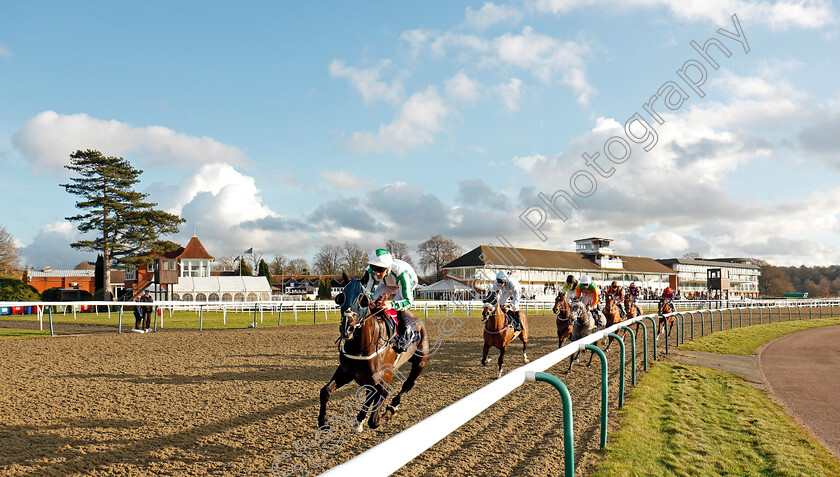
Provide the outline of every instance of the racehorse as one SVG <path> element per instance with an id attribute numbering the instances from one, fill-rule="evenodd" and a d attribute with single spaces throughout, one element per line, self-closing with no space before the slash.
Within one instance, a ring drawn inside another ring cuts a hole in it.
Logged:
<path id="1" fill-rule="evenodd" d="M 658 311 L 659 317 L 658 324 L 658 328 L 656 340 L 658 340 L 660 335 L 667 325 L 668 329 L 667 332 L 669 336 L 672 331 L 673 327 L 676 322 L 676 315 L 665 316 L 675 311 L 673 307 L 666 299 L 660 299 L 658 306 Z"/>
<path id="2" fill-rule="evenodd" d="M 574 299 L 569 306 L 569 315 L 573 320 L 573 327 L 571 337 L 572 342 L 576 341 L 595 332 L 598 328 L 595 324 L 594 319 L 591 314 L 578 299 Z M 577 361 L 581 351 L 576 351 L 570 358 L 569 367 L 563 374 L 567 374 L 571 369 L 573 362 Z M 590 362 L 591 364 L 592 355 L 590 355 Z"/>
<path id="3" fill-rule="evenodd" d="M 638 316 L 641 316 L 641 311 L 639 307 L 634 303 L 632 297 L 626 293 L 623 301 L 626 318 L 626 320 L 630 320 Z M 640 327 L 639 323 L 636 323 L 636 333 L 637 335 Z M 622 337 L 624 339 L 626 338 L 628 331 L 624 330 Z"/>
<path id="4" fill-rule="evenodd" d="M 505 316 L 506 312 L 500 305 L 498 301 L 499 293 L 497 292 L 489 297 L 485 302 L 485 306 L 483 312 L 483 320 L 485 324 L 483 332 L 484 343 L 483 350 L 483 355 L 481 361 L 482 365 L 486 367 L 487 356 L 491 346 L 498 348 L 501 351 L 498 359 L 498 377 L 502 376 L 503 361 L 506 349 L 511 341 L 518 335 L 523 344 L 523 358 L 526 365 L 529 361 L 526 352 L 528 340 L 528 330 L 527 317 L 523 311 L 520 311 L 520 318 L 523 329 L 520 331 L 514 331 L 512 327 L 507 324 Z"/>
<path id="5" fill-rule="evenodd" d="M 391 345 L 396 336 L 396 324 L 391 328 L 385 321 L 394 319 L 381 309 L 375 310 L 370 308 L 370 301 L 358 279 L 352 279 L 334 301 L 341 307 L 341 319 L 339 343 L 339 364 L 329 382 L 321 389 L 318 422 L 319 429 L 325 425 L 326 406 L 331 394 L 336 390 L 353 380 L 366 390 L 366 398 L 356 418 L 355 430 L 361 433 L 366 415 L 370 413 L 369 428 L 375 428 L 389 421 L 398 411 L 402 395 L 411 390 L 426 364 L 429 356 L 429 345 L 425 325 L 410 313 L 415 320 L 414 329 L 419 335 L 420 341 L 414 343 L 403 353 L 397 353 Z M 404 381 L 401 388 L 383 413 L 382 405 L 392 391 L 391 383 L 399 368 L 407 362 L 411 362 L 411 369 L 407 378 L 400 374 Z"/>
<path id="6" fill-rule="evenodd" d="M 569 304 L 565 294 L 561 293 L 556 297 L 553 312 L 557 315 L 556 322 L 558 341 L 558 348 L 562 347 L 565 340 L 571 336 L 573 325 L 572 326 L 573 321 L 570 312 Z"/>
<path id="7" fill-rule="evenodd" d="M 622 316 L 616 302 L 615 296 L 610 293 L 605 293 L 605 305 L 603 311 L 606 323 L 604 327 L 607 328 L 619 322 L 623 321 Z M 613 337 L 609 337 L 605 351 L 609 350 L 611 344 L 614 339 Z"/>

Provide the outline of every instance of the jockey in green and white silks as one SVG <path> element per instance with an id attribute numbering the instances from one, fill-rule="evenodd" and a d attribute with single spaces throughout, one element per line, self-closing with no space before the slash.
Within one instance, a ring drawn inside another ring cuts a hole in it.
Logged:
<path id="1" fill-rule="evenodd" d="M 410 264 L 400 259 L 394 259 L 387 249 L 376 249 L 369 257 L 369 266 L 366 270 L 361 280 L 367 294 L 371 296 L 373 302 L 379 304 L 384 310 L 393 309 L 397 311 L 398 325 L 398 339 L 395 348 L 396 352 L 404 352 L 410 345 L 411 338 L 413 334 L 409 325 L 406 320 L 410 319 L 405 312 L 413 305 L 415 288 L 418 282 L 417 274 Z M 392 295 L 392 303 L 383 302 L 378 303 L 384 294 Z"/>

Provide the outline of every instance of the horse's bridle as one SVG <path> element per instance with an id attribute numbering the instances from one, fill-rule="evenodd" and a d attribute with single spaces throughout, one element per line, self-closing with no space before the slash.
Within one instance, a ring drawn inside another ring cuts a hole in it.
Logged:
<path id="1" fill-rule="evenodd" d="M 361 330 L 364 323 L 368 318 L 373 318 L 375 315 L 383 313 L 382 309 L 377 311 L 360 317 L 358 323 L 353 328 L 349 334 L 350 338 L 344 338 L 347 324 L 347 316 L 342 312 L 341 332 L 342 330 L 341 336 L 336 341 L 339 345 L 339 351 L 343 353 L 343 345 L 339 342 L 344 341 L 351 341 L 358 338 L 355 334 L 360 330 Z M 387 345 L 388 340 L 383 340 L 381 336 L 381 329 L 378 329 L 376 338 L 364 349 L 359 349 L 359 354 L 363 356 L 371 349 L 376 349 L 380 341 L 384 341 Z M 359 313 L 354 310 L 353 311 L 358 317 Z"/>

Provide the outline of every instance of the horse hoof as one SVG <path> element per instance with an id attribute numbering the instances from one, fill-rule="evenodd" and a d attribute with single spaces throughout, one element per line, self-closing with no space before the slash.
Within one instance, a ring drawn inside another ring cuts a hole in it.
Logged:
<path id="1" fill-rule="evenodd" d="M 497 378 L 501 378 L 502 374 L 502 370 L 500 368 Z"/>
<path id="2" fill-rule="evenodd" d="M 524 363 L 527 364 L 529 363 L 529 358 L 528 360 L 527 356 L 524 356 Z"/>
<path id="3" fill-rule="evenodd" d="M 354 429 L 355 433 L 359 433 L 363 432 L 364 425 L 364 421 L 356 421 L 356 425 Z"/>

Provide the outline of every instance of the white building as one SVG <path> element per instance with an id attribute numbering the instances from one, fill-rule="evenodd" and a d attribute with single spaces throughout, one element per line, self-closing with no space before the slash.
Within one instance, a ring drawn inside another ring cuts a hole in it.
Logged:
<path id="1" fill-rule="evenodd" d="M 709 269 L 720 269 L 724 284 L 724 298 L 734 299 L 749 298 L 758 298 L 759 288 L 760 267 L 751 264 L 747 258 L 696 259 L 674 259 L 657 260 L 677 273 L 677 280 L 676 285 L 684 297 L 690 298 L 707 293 L 707 274 Z"/>

